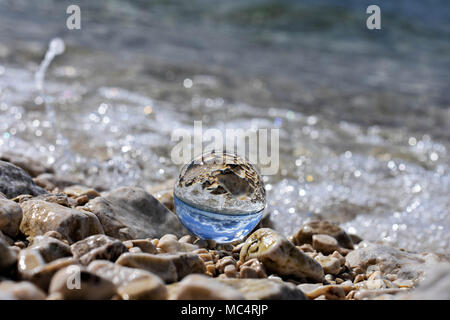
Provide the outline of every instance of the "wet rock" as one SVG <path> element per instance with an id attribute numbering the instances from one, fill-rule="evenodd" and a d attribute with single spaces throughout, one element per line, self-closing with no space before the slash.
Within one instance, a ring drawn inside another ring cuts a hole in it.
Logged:
<path id="1" fill-rule="evenodd" d="M 131 240 L 132 247 L 136 247 L 140 248 L 142 252 L 146 253 L 155 254 L 157 253 L 157 249 L 156 247 L 150 240 L 146 239 L 137 239 L 135 240 Z"/>
<path id="2" fill-rule="evenodd" d="M 76 205 L 76 201 L 73 199 L 62 193 L 53 193 L 49 194 L 46 194 L 40 195 L 36 197 L 31 197 L 27 196 L 23 197 L 21 196 L 15 199 L 19 203 L 21 204 L 26 201 L 31 200 L 41 200 L 47 202 L 54 203 L 67 207 L 73 207 Z"/>
<path id="3" fill-rule="evenodd" d="M 38 251 L 41 255 L 45 261 L 47 263 L 60 258 L 68 257 L 72 256 L 71 250 L 70 246 L 62 241 L 50 236 L 45 235 L 43 236 L 38 236 L 34 237 L 30 243 L 29 248 Z"/>
<path id="4" fill-rule="evenodd" d="M 218 280 L 202 275 L 189 275 L 180 282 L 169 286 L 169 299 L 174 300 L 241 300 L 245 298 L 239 291 L 231 286 L 223 284 Z"/>
<path id="5" fill-rule="evenodd" d="M 0 152 L 0 160 L 11 163 L 27 172 L 27 173 L 33 177 L 37 176 L 44 173 L 51 173 L 54 171 L 53 168 L 46 166 L 32 158 L 23 154 L 18 153 L 10 151 Z"/>
<path id="6" fill-rule="evenodd" d="M 315 299 L 323 295 L 327 300 L 341 300 L 345 299 L 346 294 L 343 287 L 336 285 L 332 285 L 310 284 L 301 284 L 297 286 L 305 294 L 308 299 Z"/>
<path id="7" fill-rule="evenodd" d="M 367 242 L 365 241 L 359 244 L 359 248 L 352 251 L 346 257 L 346 264 L 349 268 L 363 272 L 374 266 L 384 274 L 393 274 L 402 279 L 411 280 L 415 282 L 419 280 L 426 269 L 442 260 L 439 256 L 432 254 L 419 254 L 406 251 L 382 244 Z"/>
<path id="8" fill-rule="evenodd" d="M 20 223 L 22 219 L 22 210 L 20 206 L 16 202 L 0 197 L 0 231 L 6 235 L 10 237 L 15 238 L 19 233 L 19 229 Z"/>
<path id="9" fill-rule="evenodd" d="M 23 212 L 23 218 L 19 229 L 27 236 L 33 237 L 44 234 L 49 231 L 57 231 L 66 239 L 71 243 L 78 241 L 94 234 L 104 234 L 103 229 L 99 221 L 95 215 L 89 212 L 85 211 L 68 208 L 55 203 L 51 203 L 40 200 L 30 200 L 21 204 Z"/>
<path id="10" fill-rule="evenodd" d="M 126 253 L 119 257 L 119 259 L 115 262 L 120 265 L 132 268 L 136 268 L 148 271 L 157 275 L 167 283 L 175 282 L 178 278 L 176 267 L 172 259 L 168 258 L 167 256 L 142 253 Z"/>
<path id="11" fill-rule="evenodd" d="M 18 271 L 20 276 L 25 279 L 28 278 L 28 274 L 29 274 L 36 268 L 45 265 L 45 262 L 39 251 L 28 248 L 20 251 L 18 255 Z"/>
<path id="12" fill-rule="evenodd" d="M 166 234 L 173 234 L 181 236 L 189 233 L 174 214 L 163 205 L 155 198 L 140 188 L 124 187 L 112 191 L 103 197 L 98 197 L 90 201 L 85 207 L 92 212 L 96 214 L 103 226 L 106 234 L 122 240 L 126 240 L 136 238 L 159 238 Z"/>
<path id="13" fill-rule="evenodd" d="M 240 267 L 240 278 L 266 278 L 267 274 L 265 269 L 263 265 L 259 260 L 255 259 L 250 259 L 243 263 Z"/>
<path id="14" fill-rule="evenodd" d="M 165 206 L 170 210 L 175 213 L 174 206 L 173 193 L 175 181 L 172 179 L 164 183 L 155 186 L 149 187 L 146 188 L 146 191 L 152 195 Z"/>
<path id="15" fill-rule="evenodd" d="M 114 261 L 123 253 L 128 251 L 127 247 L 119 240 L 113 238 L 102 234 L 93 235 L 77 242 L 71 245 L 71 249 L 74 257 L 79 259 L 82 264 L 87 265 L 94 260 L 99 259 Z"/>
<path id="16" fill-rule="evenodd" d="M 8 244 L 8 245 L 12 245 L 14 244 L 14 240 L 12 239 L 8 236 L 2 233 L 4 232 L 0 231 L 0 240 L 2 240 Z"/>
<path id="17" fill-rule="evenodd" d="M 82 182 L 80 180 L 74 177 L 69 177 L 63 176 L 65 177 L 58 176 L 54 174 L 48 173 L 43 173 L 33 179 L 34 182 L 40 187 L 45 189 L 46 190 L 51 191 L 56 189 L 57 188 L 60 190 L 65 190 L 63 189 L 72 185 L 79 184 Z"/>
<path id="18" fill-rule="evenodd" d="M 46 191 L 35 184 L 32 179 L 25 171 L 18 167 L 8 162 L 0 161 L 0 190 L 6 197 L 10 199 L 18 196 L 23 194 L 27 194 L 31 195 L 36 196 L 40 194 L 46 193 Z"/>
<path id="19" fill-rule="evenodd" d="M 9 299 L 26 300 L 43 300 L 46 298 L 46 294 L 42 290 L 38 288 L 33 284 L 29 282 L 25 281 L 18 282 L 8 281 L 0 282 L 0 299 L 5 299 L 2 297 L 9 297 Z"/>
<path id="20" fill-rule="evenodd" d="M 241 250 L 240 255 L 240 261 L 244 262 L 253 258 L 257 258 L 269 272 L 273 272 L 280 275 L 289 276 L 300 278 L 308 277 L 317 281 L 322 281 L 324 275 L 322 267 L 318 262 L 311 258 L 301 251 L 285 238 L 273 230 L 267 228 L 263 228 L 256 231 L 249 236 Z"/>
<path id="21" fill-rule="evenodd" d="M 167 289 L 164 284 L 160 278 L 155 276 L 154 278 L 147 278 L 136 280 L 118 288 L 118 295 L 124 300 L 163 300 L 167 299 L 168 295 Z"/>
<path id="22" fill-rule="evenodd" d="M 108 261 L 98 260 L 93 262 L 89 265 L 88 270 L 112 281 L 117 287 L 118 295 L 124 300 L 156 300 L 167 299 L 168 293 L 163 281 L 156 275 L 140 269 L 128 268 Z"/>
<path id="23" fill-rule="evenodd" d="M 330 254 L 339 249 L 338 243 L 336 239 L 328 235 L 321 234 L 317 234 L 312 236 L 312 245 L 314 249 L 326 255 Z"/>
<path id="24" fill-rule="evenodd" d="M 342 265 L 341 261 L 337 258 L 330 255 L 329 256 L 325 256 L 321 254 L 318 254 L 314 259 L 319 262 L 323 269 L 325 274 L 338 275 L 341 270 L 342 266 Z"/>
<path id="25" fill-rule="evenodd" d="M 110 299 L 116 292 L 116 286 L 109 280 L 99 276 L 85 269 L 74 266 L 69 266 L 58 271 L 53 277 L 50 284 L 49 291 L 50 294 L 60 294 L 63 299 L 70 300 L 97 300 Z"/>
<path id="26" fill-rule="evenodd" d="M 64 193 L 73 198 L 77 198 L 82 196 L 86 196 L 89 199 L 93 199 L 100 196 L 100 195 L 95 189 L 81 185 L 73 185 L 65 188 L 64 189 Z"/>
<path id="27" fill-rule="evenodd" d="M 349 235 L 343 230 L 338 226 L 328 221 L 324 220 L 316 220 L 307 223 L 302 226 L 292 238 L 293 243 L 296 245 L 308 244 L 312 244 L 313 239 L 312 238 L 313 235 L 322 234 L 328 235 L 336 239 L 338 243 L 341 247 L 349 249 L 353 249 L 353 243 Z"/>
<path id="28" fill-rule="evenodd" d="M 188 243 L 180 242 L 178 241 L 176 235 L 167 234 L 162 237 L 159 240 L 158 244 L 158 248 L 167 253 L 187 252 L 191 252 L 198 249 L 200 248 L 196 245 Z"/>
<path id="29" fill-rule="evenodd" d="M 206 271 L 204 262 L 197 254 L 191 253 L 165 254 L 158 254 L 158 255 L 142 253 L 138 253 L 134 254 L 130 253 L 124 253 L 116 262 L 117 264 L 133 268 L 139 268 L 154 273 L 168 283 L 174 282 L 183 278 L 187 275 L 193 273 L 203 273 Z"/>
<path id="30" fill-rule="evenodd" d="M 21 278 L 29 281 L 33 283 L 41 289 L 47 291 L 49 287 L 52 277 L 60 270 L 64 268 L 69 266 L 78 264 L 77 260 L 71 257 L 58 259 L 46 264 L 42 264 L 32 267 L 29 262 L 28 267 L 25 271 L 25 267 L 22 267 L 20 272 Z"/>
<path id="31" fill-rule="evenodd" d="M 16 251 L 12 250 L 8 243 L 1 239 L 0 240 L 0 274 L 3 274 L 7 272 L 16 264 L 17 260 L 17 255 Z"/>
<path id="32" fill-rule="evenodd" d="M 220 279 L 220 282 L 236 289 L 248 300 L 305 300 L 306 298 L 302 291 L 293 284 L 277 280 L 263 279 Z"/>

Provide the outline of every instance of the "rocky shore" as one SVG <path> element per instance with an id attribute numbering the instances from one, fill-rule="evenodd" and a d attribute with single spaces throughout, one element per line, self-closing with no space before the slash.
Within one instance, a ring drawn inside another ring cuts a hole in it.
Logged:
<path id="1" fill-rule="evenodd" d="M 125 187 L 108 191 L 96 190 L 68 177 L 60 177 L 51 170 L 33 161 L 10 154 L 1 156 L 4 161 L 0 161 L 0 299 L 113 299 L 120 300 L 143 299 L 331 299 L 450 299 L 450 271 L 449 256 L 430 253 L 410 252 L 380 243 L 367 242 L 357 235 L 348 234 L 338 226 L 325 220 L 309 222 L 299 227 L 296 233 L 287 238 L 270 228 L 266 221 L 244 240 L 230 244 L 221 244 L 196 238 L 180 223 L 173 211 L 173 200 L 170 187 L 165 186 L 147 190 L 134 187 Z"/>

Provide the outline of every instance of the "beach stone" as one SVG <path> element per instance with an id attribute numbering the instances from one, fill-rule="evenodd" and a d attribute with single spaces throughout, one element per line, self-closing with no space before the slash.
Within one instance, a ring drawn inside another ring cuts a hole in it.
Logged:
<path id="1" fill-rule="evenodd" d="M 155 276 L 136 280 L 129 283 L 118 288 L 118 295 L 124 300 L 163 300 L 167 299 L 168 295 L 167 289 L 163 281 L 159 277 Z"/>
<path id="2" fill-rule="evenodd" d="M 294 284 L 276 280 L 266 279 L 220 279 L 219 281 L 238 290 L 243 295 L 245 299 L 252 300 L 306 300 L 305 296 L 301 290 L 297 288 Z"/>
<path id="3" fill-rule="evenodd" d="M 48 192 L 43 189 L 39 187 L 35 184 L 30 176 L 22 169 L 8 162 L 0 161 L 0 191 L 9 199 L 25 194 L 36 196 Z"/>
<path id="4" fill-rule="evenodd" d="M 20 204 L 21 204 L 26 201 L 33 200 L 40 200 L 51 203 L 55 203 L 65 207 L 70 207 L 68 208 L 74 207 L 76 206 L 76 202 L 74 199 L 70 198 L 65 194 L 61 193 L 48 193 L 50 194 L 46 194 L 40 195 L 36 197 L 27 196 L 18 198 L 16 198 Z"/>
<path id="5" fill-rule="evenodd" d="M 144 253 L 156 254 L 157 253 L 157 249 L 156 247 L 150 240 L 146 239 L 134 239 L 136 240 L 131 240 L 131 243 L 133 247 L 137 247 L 141 249 Z"/>
<path id="6" fill-rule="evenodd" d="M 223 284 L 222 282 L 204 275 L 189 275 L 180 282 L 173 285 L 169 286 L 169 299 L 174 300 L 243 300 L 245 297 L 236 289 L 231 286 Z"/>
<path id="7" fill-rule="evenodd" d="M 20 205 L 13 201 L 0 197 L 0 231 L 6 235 L 13 238 L 17 237 L 19 233 L 20 229 L 19 229 L 23 214 Z"/>
<path id="8" fill-rule="evenodd" d="M 120 256 L 116 262 L 117 264 L 131 268 L 136 268 L 148 271 L 157 275 L 167 283 L 171 283 L 178 280 L 177 270 L 173 260 L 166 256 L 142 253 L 126 253 Z"/>
<path id="9" fill-rule="evenodd" d="M 312 245 L 314 249 L 326 255 L 330 254 L 339 249 L 338 243 L 336 239 L 328 235 L 322 234 L 312 235 Z"/>
<path id="10" fill-rule="evenodd" d="M 7 243 L 9 245 L 13 245 L 15 243 L 13 239 L 8 236 L 2 233 L 4 232 L 0 231 L 0 239 Z"/>
<path id="11" fill-rule="evenodd" d="M 292 238 L 293 243 L 300 246 L 303 244 L 312 244 L 313 239 L 312 238 L 313 235 L 322 234 L 328 235 L 336 239 L 339 245 L 344 248 L 350 249 L 354 249 L 353 243 L 349 235 L 342 229 L 338 226 L 328 221 L 324 220 L 315 220 L 307 223 L 302 226 Z"/>
<path id="12" fill-rule="evenodd" d="M 267 274 L 263 264 L 257 259 L 250 259 L 243 263 L 240 267 L 240 278 L 266 278 Z"/>
<path id="13" fill-rule="evenodd" d="M 259 260 L 269 272 L 275 273 L 279 275 L 288 276 L 293 276 L 299 278 L 307 277 L 319 282 L 324 278 L 323 270 L 320 264 L 297 248 L 283 236 L 271 229 L 267 228 L 259 229 L 249 236 L 240 252 L 240 261 L 244 262 L 250 259 L 255 258 Z"/>
<path id="14" fill-rule="evenodd" d="M 63 299 L 70 300 L 103 300 L 112 298 L 116 291 L 116 287 L 113 282 L 97 275 L 89 271 L 84 268 L 74 269 L 75 266 L 68 266 L 58 271 L 53 277 L 50 283 L 49 294 L 54 294 L 59 293 Z M 75 279 L 77 278 L 75 272 L 79 272 L 79 288 L 76 287 L 77 284 Z M 75 286 L 72 288 L 68 286 L 69 283 Z"/>
<path id="15" fill-rule="evenodd" d="M 402 279 L 411 280 L 415 283 L 420 280 L 425 270 L 443 261 L 444 258 L 435 254 L 426 253 L 418 254 L 382 244 L 363 241 L 358 248 L 352 251 L 345 257 L 347 267 L 364 272 L 370 268 L 375 267 L 384 274 L 393 274 Z"/>
<path id="16" fill-rule="evenodd" d="M 50 262 L 57 259 L 72 256 L 71 247 L 62 241 L 50 236 L 45 235 L 33 237 L 29 245 L 29 248 L 38 251 L 46 263 Z"/>
<path id="17" fill-rule="evenodd" d="M 88 270 L 112 281 L 117 287 L 118 295 L 124 300 L 158 300 L 167 299 L 168 293 L 165 285 L 161 278 L 154 274 L 144 270 L 125 267 L 105 260 L 98 260 L 93 262 L 88 266 Z"/>
<path id="18" fill-rule="evenodd" d="M 32 179 L 39 187 L 46 189 L 44 190 L 52 191 L 58 188 L 58 190 L 65 190 L 63 189 L 72 185 L 80 184 L 81 182 L 80 180 L 74 177 L 60 176 L 50 173 L 43 173 Z"/>
<path id="19" fill-rule="evenodd" d="M 44 234 L 49 231 L 58 231 L 70 244 L 85 238 L 91 235 L 104 233 L 102 226 L 96 216 L 89 212 L 65 207 L 55 203 L 51 203 L 40 200 L 29 200 L 21 204 L 23 212 L 23 216 L 20 229 L 25 235 L 33 237 Z"/>
<path id="20" fill-rule="evenodd" d="M 0 153 L 0 160 L 11 163 L 27 172 L 30 176 L 35 177 L 41 174 L 46 173 L 50 173 L 54 172 L 53 168 L 44 165 L 40 162 L 30 157 L 23 154 L 11 151 L 5 151 Z"/>
<path id="21" fill-rule="evenodd" d="M 0 284 L 0 299 L 5 299 L 2 297 L 9 297 L 9 299 L 26 300 L 45 300 L 46 296 L 45 292 L 40 289 L 33 284 L 29 282 L 25 281 L 18 282 L 8 281 L 2 281 Z"/>
<path id="22" fill-rule="evenodd" d="M 82 264 L 87 265 L 94 260 L 99 259 L 114 261 L 123 253 L 128 251 L 127 247 L 119 240 L 113 238 L 103 234 L 99 234 L 90 236 L 71 245 L 71 250 L 75 258 L 79 259 Z"/>
<path id="23" fill-rule="evenodd" d="M 107 235 L 123 240 L 139 238 L 159 238 L 166 234 L 174 234 L 179 237 L 190 233 L 178 219 L 176 215 L 143 189 L 131 187 L 123 187 L 107 193 L 104 197 L 98 197 L 90 201 L 86 204 L 85 208 L 95 214 L 101 222 Z"/>
<path id="24" fill-rule="evenodd" d="M 37 267 L 45 265 L 45 261 L 40 253 L 36 250 L 29 248 L 21 250 L 18 255 L 18 269 L 19 275 L 23 278 L 27 279 L 29 274 Z"/>
<path id="25" fill-rule="evenodd" d="M 77 260 L 71 257 L 66 257 L 55 260 L 49 263 L 45 264 L 38 265 L 25 271 L 21 270 L 20 272 L 22 279 L 25 279 L 33 283 L 40 288 L 46 292 L 47 292 L 52 278 L 59 270 L 69 266 L 78 264 Z"/>
<path id="26" fill-rule="evenodd" d="M 309 299 L 315 299 L 323 295 L 327 300 L 341 300 L 345 299 L 346 294 L 343 288 L 339 285 L 333 285 L 311 284 L 301 284 L 297 286 L 305 295 Z"/>
<path id="27" fill-rule="evenodd" d="M 69 197 L 76 198 L 83 196 L 85 196 L 89 199 L 93 199 L 100 196 L 100 194 L 94 189 L 86 186 L 80 185 L 72 185 L 65 188 L 64 189 L 64 193 L 68 195 Z"/>
<path id="28" fill-rule="evenodd" d="M 162 278 L 165 282 L 169 283 L 181 280 L 183 278 L 189 274 L 194 273 L 199 273 L 203 274 L 206 270 L 205 263 L 197 254 L 191 253 L 161 254 L 153 255 L 155 254 L 137 253 L 136 254 L 130 253 L 124 253 L 116 262 L 117 264 L 133 268 L 138 268 L 146 270 L 155 274 Z"/>
<path id="29" fill-rule="evenodd" d="M 318 254 L 314 259 L 319 262 L 323 269 L 325 274 L 338 275 L 341 270 L 342 264 L 341 266 L 341 261 L 337 258 L 330 255 L 329 256 L 325 256 L 321 254 Z"/>
<path id="30" fill-rule="evenodd" d="M 159 239 L 158 246 L 156 246 L 164 252 L 168 253 L 187 252 L 191 252 L 196 250 L 199 249 L 199 246 L 193 244 L 181 242 L 178 241 L 176 235 L 167 234 L 165 235 Z"/>
<path id="31" fill-rule="evenodd" d="M 17 255 L 16 251 L 12 250 L 8 243 L 2 239 L 0 239 L 0 274 L 4 274 L 5 273 L 15 265 L 17 261 Z"/>

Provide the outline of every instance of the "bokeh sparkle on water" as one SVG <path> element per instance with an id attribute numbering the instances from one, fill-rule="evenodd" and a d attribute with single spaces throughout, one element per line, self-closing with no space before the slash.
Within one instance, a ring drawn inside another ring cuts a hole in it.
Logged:
<path id="1" fill-rule="evenodd" d="M 330 1 L 302 4 L 281 0 L 282 5 L 265 6 L 254 1 L 231 1 L 213 8 L 204 1 L 195 1 L 186 5 L 146 4 L 122 1 L 106 6 L 83 1 L 80 7 L 89 8 L 80 33 L 66 31 L 62 18 L 54 17 L 54 9 L 65 13 L 65 1 L 26 2 L 1 0 L 0 8 L 0 151 L 13 150 L 30 156 L 52 166 L 62 175 L 75 175 L 94 187 L 109 188 L 125 185 L 151 186 L 175 178 L 180 170 L 170 161 L 171 135 L 173 128 L 192 130 L 194 120 L 202 120 L 204 128 L 280 129 L 280 170 L 277 175 L 264 177 L 268 206 L 275 227 L 288 235 L 305 220 L 322 217 L 341 223 L 347 230 L 373 240 L 381 239 L 408 249 L 447 252 L 450 241 L 450 155 L 450 100 L 448 86 L 450 82 L 448 3 L 441 1 L 424 11 L 421 2 L 400 1 L 390 2 L 383 9 L 391 28 L 375 36 L 357 28 L 364 23 L 364 1 L 353 1 L 336 8 Z M 45 78 L 45 96 L 38 92 L 34 78 L 45 55 L 50 39 L 60 36 L 66 43 L 66 53 L 53 59 Z M 328 12 L 320 25 L 313 19 L 296 19 L 305 13 Z"/>

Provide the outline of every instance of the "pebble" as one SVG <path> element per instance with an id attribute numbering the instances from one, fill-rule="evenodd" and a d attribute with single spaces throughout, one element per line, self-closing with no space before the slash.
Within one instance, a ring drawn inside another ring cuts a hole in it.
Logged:
<path id="1" fill-rule="evenodd" d="M 325 256 L 320 253 L 321 254 L 317 255 L 314 259 L 319 262 L 323 269 L 325 274 L 337 275 L 339 274 L 342 268 L 341 261 L 337 258 L 330 255 L 329 256 Z"/>
<path id="2" fill-rule="evenodd" d="M 133 247 L 137 247 L 141 249 L 141 251 L 145 253 L 156 254 L 157 252 L 157 248 L 150 240 L 146 239 L 137 239 L 135 240 L 131 240 L 131 243 Z"/>
<path id="3" fill-rule="evenodd" d="M 49 294 L 59 293 L 63 299 L 70 300 L 99 300 L 112 298 L 116 293 L 116 287 L 113 282 L 97 275 L 83 268 L 79 268 L 77 272 L 72 265 L 59 270 L 52 278 L 49 289 Z M 68 286 L 68 284 L 74 285 L 74 287 Z"/>
<path id="4" fill-rule="evenodd" d="M 66 239 L 71 243 L 81 240 L 93 234 L 103 234 L 103 228 L 96 216 L 89 212 L 80 210 L 72 209 L 55 203 L 51 203 L 40 200 L 29 200 L 21 204 L 23 212 L 23 218 L 20 227 L 21 232 L 30 237 L 42 235 L 49 231 L 57 231 Z"/>
<path id="5" fill-rule="evenodd" d="M 9 246 L 7 242 L 2 239 L 0 239 L 0 274 L 5 274 L 16 264 L 17 260 L 17 253 Z"/>
<path id="6" fill-rule="evenodd" d="M 46 263 L 50 262 L 57 259 L 72 256 L 72 254 L 70 246 L 64 242 L 54 237 L 48 236 L 46 232 L 46 235 L 33 237 L 28 248 L 38 251 Z"/>
<path id="7" fill-rule="evenodd" d="M 399 278 L 407 280 L 418 281 L 426 270 L 443 260 L 439 256 L 431 254 L 419 254 L 410 252 L 386 245 L 364 241 L 360 243 L 358 248 L 349 253 L 346 257 L 346 265 L 350 268 L 356 271 L 360 271 L 363 273 L 367 270 L 380 271 L 384 274 L 391 274 L 395 275 Z"/>
<path id="8" fill-rule="evenodd" d="M 199 249 L 199 246 L 192 244 L 183 242 L 179 242 L 176 236 L 172 234 L 166 234 L 159 239 L 158 245 L 157 247 L 163 252 L 168 253 L 187 252 L 191 252 L 196 250 Z"/>
<path id="9" fill-rule="evenodd" d="M 16 197 L 20 195 L 28 194 L 34 196 L 46 193 L 46 191 L 35 184 L 31 177 L 22 169 L 8 162 L 0 161 L 0 190 L 6 197 L 10 199 Z"/>
<path id="10" fill-rule="evenodd" d="M 324 277 L 323 269 L 319 263 L 302 252 L 284 237 L 273 230 L 268 228 L 259 229 L 249 236 L 241 250 L 239 259 L 243 262 L 256 257 L 264 266 L 269 271 L 280 275 L 289 276 L 293 276 L 299 278 L 307 277 L 320 282 Z"/>
<path id="11" fill-rule="evenodd" d="M 346 294 L 344 288 L 339 285 L 333 285 L 311 284 L 301 284 L 297 286 L 305 294 L 308 299 L 315 299 L 322 295 L 328 300 L 341 300 L 345 299 Z"/>
<path id="12" fill-rule="evenodd" d="M 116 262 L 117 264 L 129 267 L 144 269 L 157 275 L 167 283 L 175 282 L 175 281 L 180 280 L 190 273 L 205 273 L 206 269 L 204 262 L 197 254 L 189 253 L 165 254 L 156 254 L 158 255 L 142 253 L 135 254 L 129 253 L 124 253 Z"/>
<path id="13" fill-rule="evenodd" d="M 326 255 L 330 254 L 339 249 L 338 243 L 336 239 L 328 235 L 322 234 L 312 235 L 312 245 L 314 249 Z"/>
<path id="14" fill-rule="evenodd" d="M 231 286 L 223 284 L 221 281 L 202 275 L 189 275 L 180 282 L 175 284 L 169 285 L 169 299 L 172 300 L 243 300 L 245 296 L 236 289 Z"/>
<path id="15" fill-rule="evenodd" d="M 59 176 L 54 174 L 48 173 L 43 173 L 32 179 L 39 187 L 43 188 L 48 191 L 59 190 L 63 190 L 67 187 L 73 185 L 81 183 L 76 177 Z"/>
<path id="16" fill-rule="evenodd" d="M 4 151 L 0 153 L 0 160 L 11 163 L 27 172 L 27 173 L 33 177 L 37 176 L 44 173 L 51 173 L 55 171 L 52 168 L 44 165 L 40 162 L 24 154 L 12 151 Z"/>
<path id="17" fill-rule="evenodd" d="M 20 205 L 13 201 L 0 197 L 0 231 L 6 235 L 13 238 L 17 237 L 19 233 L 19 229 L 23 214 Z"/>
<path id="18" fill-rule="evenodd" d="M 79 259 L 82 264 L 87 265 L 94 260 L 99 259 L 114 261 L 123 253 L 128 251 L 127 247 L 119 240 L 113 238 L 103 234 L 99 234 L 97 235 L 93 235 L 77 242 L 71 245 L 71 250 L 75 258 Z"/>
<path id="19" fill-rule="evenodd" d="M 105 230 L 105 234 L 121 240 L 126 240 L 140 238 L 159 238 L 166 234 L 173 234 L 181 236 L 189 233 L 179 220 L 177 216 L 146 191 L 142 189 L 133 187 L 124 187 L 111 191 L 102 197 L 98 197 L 88 202 L 84 208 L 94 213 L 100 220 Z"/>
<path id="20" fill-rule="evenodd" d="M 313 239 L 312 238 L 313 235 L 322 234 L 328 235 L 336 239 L 339 245 L 344 248 L 350 249 L 354 249 L 353 243 L 349 235 L 342 229 L 338 226 L 328 221 L 324 220 L 315 220 L 307 223 L 302 226 L 292 238 L 293 243 L 300 246 L 303 244 L 312 244 Z"/>
<path id="21" fill-rule="evenodd" d="M 250 259 L 243 263 L 240 267 L 240 278 L 267 278 L 267 274 L 265 269 L 262 263 L 257 259 Z"/>
<path id="22" fill-rule="evenodd" d="M 65 188 L 64 189 L 64 193 L 68 195 L 69 197 L 76 198 L 80 197 L 85 196 L 90 200 L 100 196 L 100 194 L 94 189 L 86 186 L 80 185 L 72 185 Z"/>
<path id="23" fill-rule="evenodd" d="M 46 296 L 45 292 L 40 289 L 33 284 L 27 281 L 14 282 L 12 281 L 2 281 L 0 284 L 0 300 L 6 299 L 6 298 L 10 299 L 25 300 L 45 300 Z"/>
<path id="24" fill-rule="evenodd" d="M 75 265 L 79 262 L 77 260 L 71 257 L 61 258 L 53 261 L 49 263 L 45 264 L 38 265 L 25 271 L 21 271 L 21 278 L 28 280 L 46 292 L 48 290 L 52 277 L 61 269 L 71 265 Z"/>
<path id="25" fill-rule="evenodd" d="M 88 265 L 88 270 L 97 274 L 113 282 L 117 288 L 117 292 L 121 299 L 126 300 L 158 300 L 167 299 L 168 294 L 167 289 L 161 278 L 154 274 L 144 270 L 125 267 L 105 260 L 97 260 Z"/>
<path id="26" fill-rule="evenodd" d="M 302 291 L 300 290 L 293 284 L 281 281 L 266 279 L 220 279 L 221 282 L 236 289 L 248 300 L 305 300 L 306 298 Z"/>
<path id="27" fill-rule="evenodd" d="M 13 239 L 8 236 L 2 233 L 4 232 L 0 231 L 0 239 L 7 243 L 9 245 L 15 245 L 15 243 Z"/>

